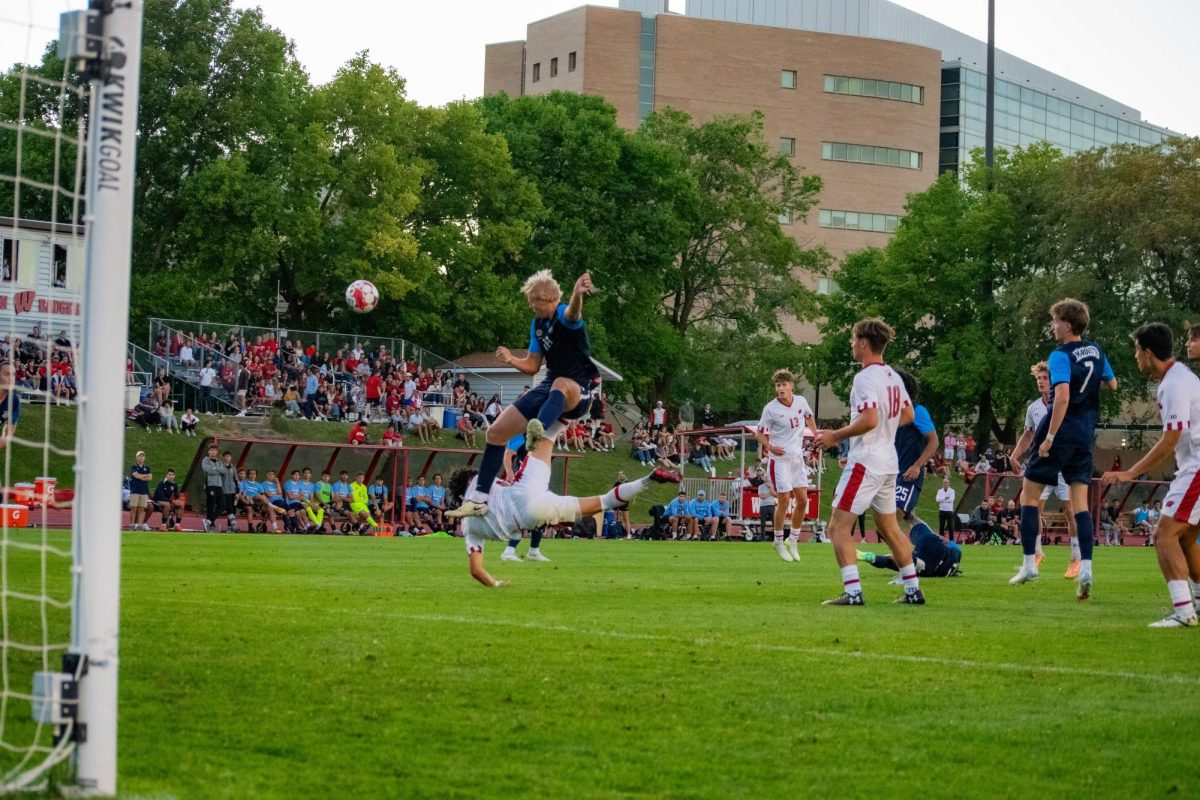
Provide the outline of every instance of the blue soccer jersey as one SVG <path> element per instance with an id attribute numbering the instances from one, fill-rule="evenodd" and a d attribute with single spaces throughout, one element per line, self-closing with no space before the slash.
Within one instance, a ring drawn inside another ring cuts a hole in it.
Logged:
<path id="1" fill-rule="evenodd" d="M 586 386 L 599 377 L 598 369 L 591 360 L 589 340 L 583 320 L 571 321 L 566 318 L 567 304 L 560 303 L 554 315 L 548 319 L 536 318 L 531 322 L 529 352 L 542 354 L 545 361 L 548 378 L 564 377 L 571 378 L 581 385 Z"/>
<path id="2" fill-rule="evenodd" d="M 914 465 L 925 448 L 927 435 L 935 430 L 931 417 L 927 409 L 922 404 L 914 407 L 914 421 L 908 425 L 900 427 L 896 432 L 895 445 L 898 461 L 898 468 L 901 475 Z M 923 486 L 924 470 L 921 470 L 913 484 L 919 489 Z"/>
<path id="3" fill-rule="evenodd" d="M 1085 341 L 1064 343 L 1051 354 L 1047 361 L 1050 373 L 1050 380 L 1053 388 L 1063 383 L 1069 384 L 1069 397 L 1067 410 L 1056 438 L 1067 436 L 1077 443 L 1090 445 L 1098 419 L 1100 390 L 1101 385 L 1115 378 L 1112 368 L 1099 345 Z"/>
<path id="4" fill-rule="evenodd" d="M 246 498 L 252 498 L 262 492 L 262 484 L 244 478 L 239 484 L 239 490 Z"/>

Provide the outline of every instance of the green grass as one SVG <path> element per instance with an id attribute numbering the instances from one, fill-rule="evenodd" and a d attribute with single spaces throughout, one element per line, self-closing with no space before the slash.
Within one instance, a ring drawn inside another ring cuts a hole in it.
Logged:
<path id="1" fill-rule="evenodd" d="M 644 473 L 644 468 L 630 455 L 627 443 L 620 443 L 612 453 L 590 453 L 570 461 L 570 492 L 580 496 L 608 492 L 620 470 L 632 478 Z M 151 466 L 161 471 L 173 466 L 181 476 L 192 462 L 201 439 L 146 430 L 133 426 L 125 428 L 125 464 L 132 464 L 137 450 L 146 450 Z M 13 445 L 11 452 L 13 481 L 32 481 L 37 476 L 47 474 L 56 476 L 60 487 L 73 486 L 72 460 L 36 448 Z M 345 442 L 347 424 L 300 421 L 276 417 L 271 421 L 274 429 L 290 440 L 320 442 Z M 57 447 L 68 449 L 74 446 L 76 425 L 74 409 L 50 406 L 49 440 Z M 670 502 L 676 492 L 672 486 L 655 485 L 631 503 L 631 518 L 634 523 L 649 522 L 648 508 L 653 504 Z M 46 440 L 45 406 L 25 406 L 19 431 L 22 437 L 41 442 Z M 226 417 L 201 415 L 200 436 L 242 436 L 234 422 Z M 934 495 L 939 484 L 931 478 L 918 506 L 918 514 L 936 524 L 937 510 Z M 823 478 L 823 499 L 827 507 L 840 474 L 837 463 L 827 459 L 827 471 Z M 736 471 L 741 462 L 720 461 L 714 463 L 722 477 Z M 462 445 L 450 432 L 443 432 L 438 442 L 441 447 L 456 448 Z M 690 477 L 703 477 L 703 471 L 694 465 L 688 465 L 685 473 Z M 964 486 L 956 474 L 953 485 L 961 497 Z M 414 436 L 407 440 L 412 447 L 420 445 Z M 754 461 L 748 454 L 747 465 Z"/>
<path id="2" fill-rule="evenodd" d="M 1122 798 L 1200 794 L 1200 764 L 1189 749 L 1200 728 L 1195 631 L 1152 631 L 1144 627 L 1166 607 L 1166 594 L 1148 549 L 1098 550 L 1096 597 L 1080 605 L 1061 575 L 1066 550 L 1052 547 L 1042 581 L 1019 588 L 1005 585 L 1020 554 L 1013 548 L 967 548 L 963 578 L 926 581 L 928 607 L 895 607 L 888 574 L 863 565 L 867 607 L 830 609 L 818 603 L 841 589 L 829 546 L 803 544 L 801 564 L 783 564 L 768 544 L 546 541 L 550 564 L 503 564 L 489 547 L 487 565 L 512 586 L 487 591 L 469 579 L 461 541 L 202 535 L 126 534 L 124 541 L 121 673 L 120 776 L 122 797 L 223 798 L 496 798 L 967 797 Z"/>

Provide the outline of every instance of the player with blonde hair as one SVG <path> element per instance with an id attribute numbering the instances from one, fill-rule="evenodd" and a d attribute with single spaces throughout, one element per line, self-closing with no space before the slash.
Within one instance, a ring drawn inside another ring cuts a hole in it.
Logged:
<path id="1" fill-rule="evenodd" d="M 590 345 L 582 313 L 584 297 L 595 290 L 588 272 L 581 275 L 575 283 L 569 302 L 562 303 L 562 291 L 549 270 L 541 270 L 528 277 L 521 289 L 534 316 L 530 326 L 529 353 L 518 359 L 507 347 L 501 346 L 494 351 L 498 360 L 528 375 L 537 375 L 545 362 L 547 378 L 507 407 L 486 431 L 486 444 L 481 458 L 478 479 L 459 507 L 447 515 L 453 518 L 487 515 L 488 498 L 493 482 L 502 469 L 505 444 L 516 435 L 525 432 L 527 449 L 533 450 L 545 435 L 545 431 L 561 419 L 578 419 L 586 416 L 599 381 L 599 372 L 590 355 Z"/>

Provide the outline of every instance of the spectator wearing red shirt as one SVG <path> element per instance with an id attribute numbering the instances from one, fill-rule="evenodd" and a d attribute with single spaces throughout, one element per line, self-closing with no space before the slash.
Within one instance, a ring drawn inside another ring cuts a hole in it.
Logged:
<path id="1" fill-rule="evenodd" d="M 381 390 L 383 381 L 378 372 L 373 372 L 367 379 L 365 383 L 366 398 L 368 409 L 377 408 L 381 405 Z"/>
<path id="2" fill-rule="evenodd" d="M 395 423 L 389 423 L 387 428 L 382 436 L 383 442 L 386 446 L 393 446 L 398 447 L 403 445 L 403 436 L 397 429 Z"/>
<path id="3" fill-rule="evenodd" d="M 361 419 L 356 421 L 349 432 L 347 441 L 351 444 L 362 445 L 368 443 L 367 430 L 365 425 Z"/>

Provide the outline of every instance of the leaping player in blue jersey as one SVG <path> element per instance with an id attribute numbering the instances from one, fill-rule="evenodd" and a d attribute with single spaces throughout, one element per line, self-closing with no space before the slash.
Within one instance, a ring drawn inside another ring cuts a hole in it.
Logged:
<path id="1" fill-rule="evenodd" d="M 561 418 L 576 419 L 585 416 L 591 404 L 591 393 L 598 384 L 599 372 L 590 355 L 590 345 L 582 314 L 584 297 L 595 290 L 588 272 L 581 275 L 574 286 L 569 303 L 561 303 L 562 293 L 550 270 L 540 270 L 525 281 L 522 290 L 534 315 L 530 328 L 529 354 L 517 359 L 508 348 L 501 346 L 494 352 L 500 361 L 528 375 L 537 375 L 545 361 L 547 374 L 544 380 L 507 407 L 488 429 L 477 480 L 459 507 L 446 515 L 453 518 L 486 515 L 488 498 L 493 482 L 502 469 L 505 444 L 514 436 L 525 433 L 527 450 L 534 451 L 547 429 Z"/>
<path id="2" fill-rule="evenodd" d="M 1090 311 L 1085 303 L 1069 298 L 1056 303 L 1050 308 L 1051 330 L 1059 345 L 1047 359 L 1053 398 L 1052 411 L 1039 424 L 1032 443 L 1032 454 L 1026 466 L 1021 499 L 1021 538 L 1023 550 L 1023 566 L 1010 583 L 1018 585 L 1037 578 L 1036 545 L 1040 530 L 1038 505 L 1043 489 L 1057 484 L 1060 473 L 1070 489 L 1081 556 L 1076 596 L 1081 601 L 1090 598 L 1093 580 L 1092 557 L 1094 530 L 1088 499 L 1088 488 L 1093 476 L 1093 439 L 1098 416 L 1101 385 L 1115 391 L 1118 383 L 1100 345 L 1081 339 L 1090 322 Z"/>

